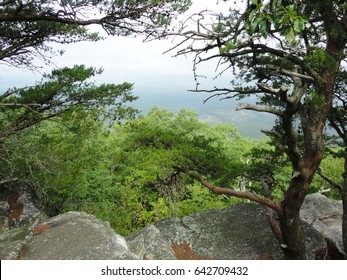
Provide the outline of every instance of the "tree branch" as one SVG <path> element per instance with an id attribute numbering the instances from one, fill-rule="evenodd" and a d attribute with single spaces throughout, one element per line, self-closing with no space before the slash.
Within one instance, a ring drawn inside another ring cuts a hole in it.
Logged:
<path id="1" fill-rule="evenodd" d="M 248 43 L 240 46 L 234 51 L 225 53 L 221 53 L 202 58 L 199 61 L 199 63 L 217 58 L 224 57 L 229 59 L 241 57 L 248 54 L 252 55 L 257 54 L 271 54 L 278 57 L 284 58 L 290 61 L 305 71 L 308 75 L 301 74 L 286 70 L 284 68 L 282 74 L 288 75 L 295 76 L 303 78 L 320 83 L 324 84 L 324 79 L 311 67 L 304 60 L 297 56 L 293 53 L 289 53 L 283 50 L 272 48 L 266 45 L 262 44 L 254 44 L 251 42 Z M 191 49 L 190 52 L 204 52 L 211 48 L 211 46 L 208 48 L 205 47 L 200 49 Z"/>
<path id="2" fill-rule="evenodd" d="M 188 170 L 183 169 L 179 167 L 176 167 L 178 170 L 188 175 L 199 182 L 205 187 L 215 194 L 222 194 L 250 200 L 261 204 L 272 209 L 278 213 L 279 215 L 283 212 L 282 211 L 280 203 L 272 200 L 263 196 L 247 191 L 243 192 L 232 189 L 219 187 L 212 184 L 206 181 L 203 177 L 196 173 Z"/>
<path id="3" fill-rule="evenodd" d="M 330 178 L 325 175 L 321 169 L 322 168 L 318 168 L 317 170 L 317 174 L 324 180 L 327 182 L 333 187 L 337 189 L 341 192 L 343 191 L 343 187 L 335 182 Z"/>
<path id="4" fill-rule="evenodd" d="M 237 111 L 242 110 L 250 110 L 254 111 L 270 113 L 278 116 L 282 116 L 283 112 L 274 108 L 270 106 L 264 105 L 258 105 L 242 103 L 239 103 L 236 108 Z"/>
<path id="5" fill-rule="evenodd" d="M 17 103 L 0 103 L 0 107 L 7 107 L 12 109 L 12 108 L 29 107 L 40 107 L 41 105 L 42 104 L 32 103 L 25 104 Z"/>
<path id="6" fill-rule="evenodd" d="M 267 84 L 257 82 L 256 85 L 264 92 L 277 95 L 283 95 L 287 93 L 289 89 L 283 86 L 280 86 L 282 87 L 276 89 L 268 86 L 269 85 L 265 85 Z"/>
<path id="7" fill-rule="evenodd" d="M 201 90 L 197 89 L 193 90 L 188 90 L 189 92 L 204 93 L 215 93 L 211 95 L 202 102 L 206 103 L 209 100 L 215 97 L 232 94 L 233 95 L 229 96 L 219 99 L 221 100 L 234 98 L 239 96 L 253 94 L 262 93 L 263 91 L 256 89 L 237 89 L 219 88 L 215 87 L 214 89 L 206 90 Z"/>
<path id="8" fill-rule="evenodd" d="M 0 180 L 0 186 L 3 185 L 14 182 L 18 181 L 20 179 L 17 177 L 15 178 L 13 178 Z"/>
<path id="9" fill-rule="evenodd" d="M 278 67 L 274 65 L 267 65 L 267 67 L 271 69 L 279 72 L 283 74 L 292 78 L 292 79 L 297 78 L 305 79 L 307 80 L 314 81 L 314 78 L 310 76 L 302 74 L 297 72 L 284 69 L 280 67 Z"/>

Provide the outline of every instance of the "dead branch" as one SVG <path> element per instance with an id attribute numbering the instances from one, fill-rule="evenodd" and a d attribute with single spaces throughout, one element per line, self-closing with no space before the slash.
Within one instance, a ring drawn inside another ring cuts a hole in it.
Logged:
<path id="1" fill-rule="evenodd" d="M 274 108 L 270 106 L 264 105 L 258 105 L 243 103 L 239 103 L 237 106 L 236 110 L 238 111 L 241 110 L 250 110 L 254 111 L 270 113 L 278 116 L 282 116 L 283 114 L 283 112 Z"/>
<path id="2" fill-rule="evenodd" d="M 3 185 L 10 183 L 11 183 L 15 182 L 19 180 L 19 178 L 15 177 L 17 178 L 13 178 L 0 180 L 0 186 Z"/>
<path id="3" fill-rule="evenodd" d="M 211 191 L 216 194 L 222 194 L 250 200 L 256 202 L 272 209 L 278 213 L 280 216 L 282 212 L 281 204 L 278 202 L 272 200 L 261 195 L 247 191 L 239 191 L 232 189 L 219 187 L 212 184 L 206 181 L 203 177 L 196 173 L 188 170 L 183 169 L 179 167 L 175 168 L 182 172 L 183 172 L 199 182 L 205 187 Z"/>
<path id="4" fill-rule="evenodd" d="M 324 174 L 321 168 L 318 168 L 317 170 L 317 174 L 324 180 L 328 183 L 333 187 L 340 191 L 341 192 L 343 191 L 343 187 L 339 184 L 338 184 L 335 182 L 330 178 Z"/>

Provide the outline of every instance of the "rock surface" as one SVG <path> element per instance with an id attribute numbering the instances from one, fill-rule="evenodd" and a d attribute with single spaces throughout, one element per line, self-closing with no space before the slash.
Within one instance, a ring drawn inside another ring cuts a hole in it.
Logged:
<path id="1" fill-rule="evenodd" d="M 34 226 L 47 218 L 45 214 L 36 207 L 30 194 L 21 190 L 3 190 L 0 194 L 0 259 L 17 259 L 23 247 L 27 240 L 28 234 Z"/>
<path id="2" fill-rule="evenodd" d="M 156 225 L 177 251 L 181 248 L 186 250 L 187 254 L 180 257 L 188 259 L 197 259 L 197 257 L 208 259 L 223 259 L 240 260 L 245 259 L 249 260 L 256 259 L 282 259 L 283 255 L 278 243 L 269 226 L 266 214 L 266 208 L 259 205 L 247 203 L 241 203 L 223 210 L 210 210 L 187 216 L 180 219 L 168 219 L 160 221 Z M 318 232 L 308 225 L 304 223 L 304 228 L 306 235 L 306 245 L 308 249 L 310 259 L 315 259 L 315 251 L 325 246 L 326 244 L 324 239 Z"/>
<path id="3" fill-rule="evenodd" d="M 344 249 L 342 235 L 342 216 L 343 214 L 342 201 L 332 200 L 323 195 L 319 193 L 315 193 L 307 196 L 303 205 L 300 212 L 301 219 L 310 224 L 325 237 L 334 243 L 334 244 L 341 253 L 345 254 Z"/>
<path id="4" fill-rule="evenodd" d="M 129 251 L 125 239 L 121 236 L 115 233 L 108 223 L 100 221 L 94 216 L 79 212 L 69 212 L 50 219 L 45 223 L 37 227 L 33 231 L 33 235 L 28 242 L 26 248 L 21 255 L 21 259 L 44 260 L 95 260 L 99 259 L 122 260 L 128 260 L 139 259 L 136 255 Z"/>
<path id="5" fill-rule="evenodd" d="M 79 212 L 70 212 L 48 219 L 30 202 L 30 197 L 15 193 L 0 197 L 0 259 L 111 259 L 116 260 L 129 259 L 150 259 L 154 260 L 185 259 L 277 259 L 284 258 L 282 252 L 269 226 L 265 207 L 251 203 L 242 203 L 223 210 L 211 210 L 198 213 L 181 218 L 172 218 L 163 220 L 125 238 L 115 233 L 108 223 L 98 220 L 95 216 Z M 301 214 L 306 235 L 306 243 L 309 253 L 309 258 L 314 259 L 317 252 L 325 256 L 328 249 L 326 240 L 333 243 L 339 250 L 343 250 L 341 225 L 342 209 L 341 203 L 327 198 L 320 194 L 308 195 L 302 208 Z"/>

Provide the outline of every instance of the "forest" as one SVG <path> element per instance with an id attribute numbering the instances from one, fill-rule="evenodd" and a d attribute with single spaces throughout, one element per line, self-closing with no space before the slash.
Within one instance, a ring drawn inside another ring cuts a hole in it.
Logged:
<path id="1" fill-rule="evenodd" d="M 177 41 L 169 51 L 175 56 L 190 55 L 193 66 L 192 76 L 197 82 L 195 93 L 207 93 L 214 98 L 239 100 L 237 111 L 249 110 L 271 114 L 275 117 L 272 129 L 262 131 L 266 137 L 258 140 L 241 136 L 235 127 L 229 124 L 212 124 L 199 120 L 197 113 L 183 109 L 176 113 L 155 106 L 144 115 L 131 104 L 139 98 L 133 95 L 133 84 L 126 82 L 120 84 L 96 83 L 95 78 L 103 73 L 102 69 L 84 65 L 54 69 L 34 85 L 20 88 L 15 85 L 0 94 L 0 189 L 22 188 L 31 192 L 42 209 L 51 216 L 73 210 L 87 212 L 109 222 L 116 232 L 125 236 L 166 217 L 179 217 L 209 209 L 222 209 L 246 200 L 264 205 L 276 219 L 270 219 L 271 227 L 287 259 L 305 259 L 305 248 L 300 221 L 299 211 L 307 193 L 322 192 L 330 198 L 344 201 L 343 234 L 345 249 L 347 245 L 347 141 L 346 110 L 347 4 L 343 1 L 306 1 L 260 0 L 242 1 L 242 7 L 233 6 L 233 1 L 216 1 L 230 3 L 230 8 L 222 14 L 205 10 L 189 15 L 190 1 L 140 0 L 94 1 L 0 0 L 0 63 L 29 71 L 36 71 L 35 59 L 39 58 L 50 64 L 50 56 L 61 55 L 49 43 L 68 44 L 84 41 L 94 42 L 103 39 L 100 34 L 90 31 L 89 26 L 100 25 L 108 36 L 144 36 L 145 40 L 156 40 L 175 37 Z M 216 63 L 216 79 L 229 75 L 234 78 L 227 86 L 206 88 L 201 81 L 200 65 L 212 61 Z M 249 104 L 247 97 L 257 98 L 255 104 Z"/>

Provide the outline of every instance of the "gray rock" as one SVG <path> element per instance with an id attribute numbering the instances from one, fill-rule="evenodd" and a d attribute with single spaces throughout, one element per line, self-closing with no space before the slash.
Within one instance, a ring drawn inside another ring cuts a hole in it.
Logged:
<path id="1" fill-rule="evenodd" d="M 0 208 L 0 232 L 6 231 L 12 228 L 16 228 L 34 224 L 42 221 L 48 218 L 35 204 L 30 194 L 25 190 L 16 190 L 6 190 L 1 193 Z"/>
<path id="2" fill-rule="evenodd" d="M 248 203 L 241 203 L 231 207 L 220 211 L 214 210 L 206 211 L 187 216 L 181 219 L 168 219 L 159 221 L 156 225 L 161 231 L 164 236 L 168 239 L 171 245 L 179 248 L 187 249 L 187 244 L 191 250 L 190 254 L 194 257 L 198 256 L 202 258 L 211 259 L 236 259 L 240 260 L 245 259 L 283 259 L 283 254 L 277 241 L 270 228 L 266 214 L 266 210 L 264 206 Z M 324 238 L 313 228 L 306 224 L 304 228 L 307 237 L 306 242 L 310 259 L 315 258 L 315 251 L 320 248 L 326 246 Z"/>
<path id="3" fill-rule="evenodd" d="M 29 226 L 25 226 L 23 227 L 15 228 L 5 231 L 0 234 L 0 259 L 3 260 L 13 260 L 18 259 L 21 253 L 23 246 L 25 246 L 27 238 L 29 231 L 30 231 Z"/>
<path id="4" fill-rule="evenodd" d="M 23 206 L 23 211 L 20 216 L 17 222 L 16 221 L 17 226 L 34 225 L 39 223 L 48 218 L 46 214 L 41 211 L 35 204 L 33 200 L 31 195 L 27 192 L 26 192 L 21 191 L 19 199 L 18 197 L 18 202 L 22 204 Z"/>
<path id="5" fill-rule="evenodd" d="M 343 213 L 342 202 L 330 199 L 323 195 L 319 193 L 315 193 L 313 194 L 307 195 L 301 209 L 300 213 L 301 219 L 311 225 L 325 237 L 334 243 L 334 244 L 341 253 L 345 254 L 344 249 L 342 235 L 342 217 Z"/>
<path id="6" fill-rule="evenodd" d="M 172 260 L 176 259 L 175 255 L 168 240 L 164 238 L 160 231 L 157 227 L 153 225 L 149 225 L 143 229 L 139 232 L 129 235 L 126 239 L 130 250 L 135 254 L 141 259 L 150 260 Z"/>
<path id="7" fill-rule="evenodd" d="M 0 233 L 0 259 L 113 259 L 117 260 L 144 259 L 163 260 L 172 259 L 282 259 L 283 255 L 278 243 L 270 229 L 265 207 L 251 203 L 242 203 L 223 210 L 211 210 L 198 213 L 181 218 L 172 218 L 163 220 L 125 238 L 115 233 L 108 223 L 98 220 L 95 216 L 79 212 L 69 212 L 47 220 L 43 224 L 37 225 L 44 218 L 35 207 L 30 207 L 30 198 L 21 197 L 19 203 L 24 205 L 20 217 L 16 221 L 16 225 L 21 227 L 10 228 L 6 223 L 9 207 L 8 203 L 3 202 L 1 215 L 5 222 Z M 320 194 L 307 195 L 307 197 L 301 211 L 309 256 L 313 260 L 317 251 L 326 247 L 325 238 L 331 239 L 338 248 L 343 250 L 341 226 L 342 206 L 340 202 L 331 200 Z"/>
<path id="8" fill-rule="evenodd" d="M 25 246 L 27 239 L 29 233 L 36 224 L 47 218 L 47 216 L 35 206 L 31 196 L 24 190 L 19 190 L 16 188 L 8 190 L 6 189 L 2 191 L 0 195 L 1 199 L 0 204 L 0 259 L 4 260 L 13 259 L 17 259 L 21 254 L 23 246 Z"/>
<path id="9" fill-rule="evenodd" d="M 1 233 L 8 230 L 9 229 L 8 216 L 9 209 L 9 205 L 7 201 L 0 201 L 0 233 Z"/>
<path id="10" fill-rule="evenodd" d="M 103 259 L 124 260 L 138 259 L 138 257 L 129 251 L 125 239 L 121 236 L 115 233 L 108 222 L 103 222 L 99 220 L 94 216 L 79 212 L 68 212 L 48 220 L 42 225 L 36 228 L 33 235 L 28 242 L 25 250 L 22 254 L 22 259 L 43 260 L 76 260 L 80 259 L 89 260 Z"/>

